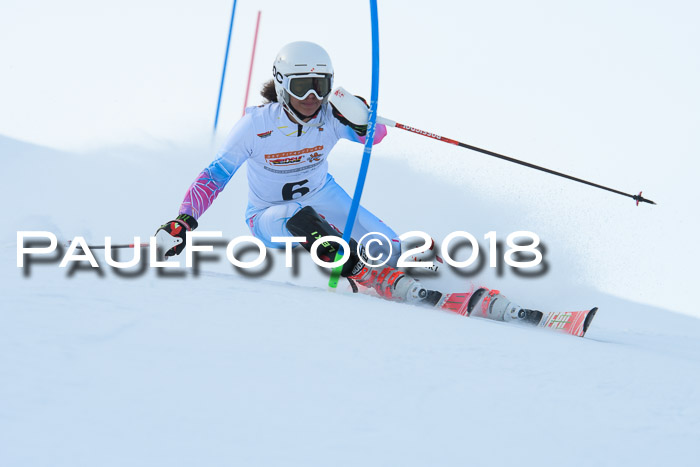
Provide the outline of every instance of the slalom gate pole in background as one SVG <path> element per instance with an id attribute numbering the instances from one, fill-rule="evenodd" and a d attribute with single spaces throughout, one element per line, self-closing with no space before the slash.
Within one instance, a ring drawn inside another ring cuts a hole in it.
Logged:
<path id="1" fill-rule="evenodd" d="M 378 95 L 379 73 L 379 51 L 378 28 L 378 17 L 377 4 L 376 0 L 370 0 L 371 25 L 372 37 L 372 84 L 370 102 L 369 119 L 362 161 L 350 210 L 343 233 L 343 240 L 349 243 L 357 214 L 366 177 L 369 166 L 370 158 L 374 140 L 375 130 L 377 117 Z M 335 289 L 337 286 L 342 266 L 332 269 L 329 287 Z M 336 254 L 336 261 L 340 259 L 340 254 Z M 347 251 L 343 254 L 348 255 L 351 253 Z"/>
<path id="2" fill-rule="evenodd" d="M 216 111 L 214 125 L 213 130 L 213 134 L 215 134 L 217 129 L 222 95 L 226 71 L 233 26 L 237 0 L 234 0 L 233 5 L 231 16 L 227 42 L 224 62 L 221 79 L 219 92 Z"/>
<path id="3" fill-rule="evenodd" d="M 655 202 L 642 197 L 642 191 L 637 195 L 629 194 L 585 180 L 562 173 L 543 167 L 503 155 L 484 149 L 470 145 L 435 134 L 402 124 L 382 117 L 378 117 L 377 121 L 388 126 L 394 127 L 434 139 L 465 148 L 491 156 L 561 177 L 611 192 L 634 199 L 637 206 L 642 202 L 656 205 Z"/>
<path id="4" fill-rule="evenodd" d="M 259 9 L 257 16 L 253 45 L 250 64 L 249 71 L 248 79 L 244 101 L 242 115 L 245 115 L 245 111 L 248 101 L 249 92 L 252 74 L 256 49 L 261 13 Z"/>

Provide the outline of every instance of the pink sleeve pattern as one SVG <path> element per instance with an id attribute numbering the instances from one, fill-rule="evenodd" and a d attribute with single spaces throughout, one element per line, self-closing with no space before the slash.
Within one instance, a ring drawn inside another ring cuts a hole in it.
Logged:
<path id="1" fill-rule="evenodd" d="M 178 213 L 192 215 L 196 220 L 208 209 L 219 194 L 221 193 L 233 174 L 225 169 L 222 164 L 218 164 L 215 160 L 212 164 L 203 170 L 188 190 Z"/>

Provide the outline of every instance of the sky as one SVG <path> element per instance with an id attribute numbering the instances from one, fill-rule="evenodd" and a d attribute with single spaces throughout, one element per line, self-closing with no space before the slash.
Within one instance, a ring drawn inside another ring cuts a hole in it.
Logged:
<path id="1" fill-rule="evenodd" d="M 464 198 L 434 201 L 449 217 L 451 204 L 479 203 L 479 199 L 499 199 L 504 210 L 492 213 L 494 224 L 515 210 L 528 213 L 530 221 L 522 230 L 541 230 L 543 238 L 565 238 L 572 252 L 581 259 L 580 281 L 629 299 L 700 315 L 692 289 L 698 280 L 691 240 L 700 227 L 692 193 L 699 170 L 700 66 L 697 4 L 689 1 L 464 2 L 379 1 L 380 67 L 379 114 L 400 122 L 635 194 L 641 190 L 659 205 L 634 207 L 634 201 L 396 130 L 375 151 L 375 157 L 386 158 L 464 188 Z M 108 4 L 76 0 L 62 2 L 5 0 L 0 7 L 0 135 L 90 156 L 107 146 L 163 147 L 198 144 L 210 141 L 232 1 L 130 1 Z M 273 57 L 285 43 L 311 39 L 325 47 L 333 59 L 337 85 L 367 97 L 371 91 L 369 2 L 238 1 L 237 7 L 217 142 L 241 116 L 257 10 L 263 11 L 248 105 L 260 104 L 257 89 L 270 76 Z M 473 218 L 454 220 L 455 230 L 471 230 Z M 204 166 L 213 154 L 196 154 Z"/>

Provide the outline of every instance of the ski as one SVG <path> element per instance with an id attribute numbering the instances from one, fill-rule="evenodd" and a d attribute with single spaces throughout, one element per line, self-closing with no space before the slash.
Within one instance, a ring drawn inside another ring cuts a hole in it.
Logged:
<path id="1" fill-rule="evenodd" d="M 562 312 L 554 312 L 544 313 L 542 318 L 537 325 L 539 327 L 548 328 L 562 331 L 575 336 L 583 337 L 587 331 L 598 309 L 597 306 L 589 310 Z"/>
<path id="2" fill-rule="evenodd" d="M 468 307 L 469 299 L 472 294 L 470 293 L 451 293 L 449 294 L 445 294 L 435 306 L 435 307 L 454 312 L 463 316 L 469 316 Z"/>
<path id="3" fill-rule="evenodd" d="M 473 293 L 454 293 L 444 294 L 435 305 L 436 308 L 456 313 L 463 316 L 473 316 L 509 322 L 517 322 L 558 331 L 580 337 L 585 335 L 598 309 L 597 306 L 589 310 L 558 312 L 545 312 L 523 309 L 509 302 L 496 306 L 497 300 L 503 298 L 497 290 L 479 289 Z M 470 300 L 472 307 L 470 311 Z"/>

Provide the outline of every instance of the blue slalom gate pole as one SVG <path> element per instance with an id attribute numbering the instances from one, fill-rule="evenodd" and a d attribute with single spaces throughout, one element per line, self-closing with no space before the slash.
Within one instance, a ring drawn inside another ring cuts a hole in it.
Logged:
<path id="1" fill-rule="evenodd" d="M 371 25 L 372 37 L 372 84 L 368 126 L 362 161 L 350 210 L 342 238 L 345 242 L 349 243 L 359 207 L 370 160 L 374 139 L 377 115 L 379 75 L 379 51 L 378 28 L 378 19 L 377 4 L 376 0 L 370 0 Z M 337 267 L 333 269 L 329 283 L 329 287 L 336 288 L 342 267 Z M 346 257 L 350 252 L 345 252 Z M 340 255 L 336 255 L 337 261 Z"/>
<path id="2" fill-rule="evenodd" d="M 234 0 L 233 5 L 231 16 L 229 29 L 226 49 L 224 62 L 220 85 L 216 111 L 214 125 L 213 129 L 213 133 L 216 133 L 218 123 L 220 107 L 226 71 L 232 32 L 237 0 Z"/>

